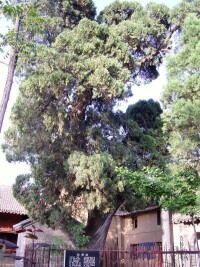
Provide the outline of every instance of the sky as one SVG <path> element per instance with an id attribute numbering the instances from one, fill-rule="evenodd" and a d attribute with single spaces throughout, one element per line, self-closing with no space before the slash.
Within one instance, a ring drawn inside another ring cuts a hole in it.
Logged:
<path id="1" fill-rule="evenodd" d="M 128 105 L 136 102 L 140 99 L 145 99 L 147 100 L 151 98 L 155 100 L 159 101 L 161 97 L 163 87 L 166 82 L 166 70 L 164 65 L 162 65 L 159 70 L 160 76 L 156 80 L 149 84 L 145 86 L 135 87 L 133 89 L 133 95 L 127 102 L 122 104 L 120 108 L 124 111 Z M 4 185 L 8 186 L 12 185 L 15 181 L 16 176 L 20 174 L 29 172 L 29 168 L 26 164 L 22 163 L 8 163 L 5 158 L 5 155 L 0 148 L 0 185 Z M 0 134 L 0 146 L 3 142 L 3 137 L 4 131 L 8 128 L 9 124 L 9 119 L 12 106 L 17 96 L 18 92 L 18 84 L 15 79 L 11 93 L 9 102 L 4 120 L 2 131 Z M 0 98 L 1 98 L 6 79 L 7 71 L 7 66 L 1 62 L 7 63 L 8 59 L 4 58 L 4 55 L 0 54 Z M 95 4 L 97 8 L 97 14 L 106 6 L 113 2 L 113 0 L 94 0 Z M 165 1 L 161 0 L 154 0 L 154 2 L 160 3 L 164 3 L 170 7 L 172 7 L 181 1 L 179 0 L 169 0 Z M 1 25 L 0 32 L 4 33 L 7 27 L 5 22 L 3 25 L 1 21 Z M 139 0 L 140 3 L 145 6 L 150 0 Z"/>

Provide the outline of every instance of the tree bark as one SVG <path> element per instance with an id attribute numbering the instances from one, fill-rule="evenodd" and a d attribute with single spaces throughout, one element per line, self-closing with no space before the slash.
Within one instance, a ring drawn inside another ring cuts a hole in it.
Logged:
<path id="1" fill-rule="evenodd" d="M 192 224 L 194 232 L 195 238 L 197 248 L 198 252 L 200 250 L 199 247 L 197 233 L 195 224 L 194 217 L 195 216 L 191 215 L 192 220 Z"/>
<path id="2" fill-rule="evenodd" d="M 162 221 L 162 250 L 165 251 L 172 251 L 174 250 L 173 233 L 172 220 L 172 216 L 171 211 L 162 209 L 161 211 Z M 174 267 L 175 265 L 174 255 L 172 254 L 168 254 L 164 260 L 163 258 L 164 262 L 166 259 L 169 263 L 170 261 L 170 266 Z"/>
<path id="3" fill-rule="evenodd" d="M 91 238 L 88 248 L 91 249 L 100 251 L 100 253 L 102 252 L 105 246 L 107 235 L 112 219 L 115 213 L 119 207 L 117 207 L 114 211 L 104 216 L 103 218 L 100 214 L 92 218 L 91 219 L 88 225 L 90 226 L 88 227 L 86 227 L 86 235 L 92 236 L 91 237 Z M 94 223 L 92 222 L 93 220 L 94 222 Z"/>
<path id="4" fill-rule="evenodd" d="M 5 87 L 4 88 L 3 95 L 1 100 L 0 109 L 0 132 L 2 131 L 2 127 L 6 111 L 12 87 L 14 76 L 15 71 L 17 63 L 18 57 L 18 49 L 17 45 L 19 32 L 20 22 L 20 18 L 21 17 L 17 16 L 15 22 L 14 28 L 15 32 L 15 39 L 14 37 L 15 43 L 15 47 L 12 48 L 11 52 L 8 66 L 8 70 Z"/>
<path id="5" fill-rule="evenodd" d="M 200 251 L 199 246 L 197 234 L 195 223 L 194 219 L 194 215 L 192 214 L 191 216 L 192 220 L 192 224 L 194 232 L 195 237 L 196 245 L 198 252 Z M 200 267 L 200 253 L 198 253 L 198 258 L 197 256 L 198 260 L 198 267 Z"/>
<path id="6" fill-rule="evenodd" d="M 173 232 L 171 220 L 171 212 L 168 210 L 161 209 L 162 223 L 162 229 L 163 233 L 162 240 L 163 250 L 172 250 L 174 249 L 173 238 Z"/>

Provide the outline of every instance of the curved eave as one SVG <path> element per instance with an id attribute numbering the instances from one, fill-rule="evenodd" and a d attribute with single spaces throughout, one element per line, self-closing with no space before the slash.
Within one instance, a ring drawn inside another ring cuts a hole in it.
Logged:
<path id="1" fill-rule="evenodd" d="M 2 213 L 6 214 L 4 213 L 9 214 L 23 215 L 27 215 L 27 212 L 25 211 L 20 211 L 6 210 L 0 210 L 0 213 Z"/>

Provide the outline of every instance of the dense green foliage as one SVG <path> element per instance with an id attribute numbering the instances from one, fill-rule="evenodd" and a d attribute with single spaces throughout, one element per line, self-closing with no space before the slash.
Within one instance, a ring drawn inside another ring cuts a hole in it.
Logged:
<path id="1" fill-rule="evenodd" d="M 175 174 L 171 176 L 170 175 L 162 177 L 161 182 L 163 183 L 162 188 L 164 187 L 165 191 L 163 197 L 160 202 L 162 206 L 167 207 L 168 209 L 181 212 L 183 214 L 188 214 L 193 215 L 199 212 L 198 200 L 200 187 L 200 178 L 198 174 L 195 170 L 191 168 L 188 168 L 183 171 L 180 171 Z"/>
<path id="2" fill-rule="evenodd" d="M 166 161 L 167 151 L 165 147 L 165 139 L 162 134 L 162 122 L 160 118 L 162 111 L 159 103 L 154 101 L 151 99 L 147 101 L 141 100 L 134 104 L 129 106 L 125 114 L 119 112 L 115 115 L 118 121 L 119 126 L 122 136 L 119 136 L 112 142 L 110 152 L 119 166 L 124 166 L 129 167 L 134 170 L 139 170 L 145 166 L 158 166 L 163 168 L 165 159 Z"/>
<path id="3" fill-rule="evenodd" d="M 177 211 L 183 214 L 195 215 L 199 210 L 199 203 L 198 205 L 199 197 L 200 184 L 199 180 L 200 178 L 197 171 L 190 167 L 188 167 L 173 174 L 165 171 L 163 171 L 159 168 L 153 167 L 146 167 L 138 171 L 134 171 L 129 168 L 119 167 L 121 168 L 117 168 L 117 175 L 122 184 L 127 186 L 131 189 L 132 188 L 137 188 L 137 198 L 139 195 L 139 204 L 144 206 L 149 205 L 157 203 L 163 208 L 168 209 L 172 211 Z M 130 201 L 129 205 L 132 205 L 132 201 Z"/>
<path id="4" fill-rule="evenodd" d="M 200 184 L 199 180 L 200 178 L 196 170 L 190 167 L 188 167 L 183 170 L 178 171 L 173 174 L 164 172 L 156 168 L 148 168 L 142 172 L 141 176 L 144 182 L 142 184 L 141 189 L 148 202 L 149 201 L 156 201 L 164 208 L 166 208 L 172 211 L 178 211 L 183 214 L 187 214 L 194 215 L 199 209 L 198 200 L 199 196 Z M 130 182 L 131 185 L 131 179 Z"/>
<path id="5" fill-rule="evenodd" d="M 182 44 L 180 51 L 169 59 L 168 68 L 168 83 L 164 91 L 163 98 L 164 104 L 167 110 L 164 114 L 165 125 L 164 123 L 165 130 L 169 135 L 170 151 L 174 159 L 179 166 L 186 163 L 199 170 L 199 157 L 200 135 L 199 137 L 200 129 L 199 123 L 200 113 L 200 21 L 199 17 L 193 14 L 187 17 L 183 27 Z"/>
<path id="6" fill-rule="evenodd" d="M 168 64 L 168 81 L 167 85 L 164 89 L 163 96 L 163 102 L 166 110 L 163 114 L 164 124 L 164 132 L 168 137 L 168 146 L 171 157 L 170 163 L 168 166 L 169 173 L 160 175 L 160 180 L 162 184 L 162 193 L 160 199 L 160 204 L 169 209 L 179 211 L 184 214 L 188 214 L 192 216 L 199 211 L 199 194 L 200 188 L 199 165 L 199 152 L 200 138 L 199 134 L 200 130 L 199 126 L 200 106 L 200 59 L 199 54 L 200 50 L 200 20 L 198 14 L 190 14 L 184 22 L 182 33 L 182 41 L 181 46 L 177 54 L 169 57 Z"/>
<path id="7" fill-rule="evenodd" d="M 18 74 L 25 75 L 24 71 L 29 72 L 37 63 L 36 58 L 37 50 L 40 49 L 40 45 L 51 46 L 55 39 L 66 27 L 71 29 L 77 25 L 82 18 L 94 19 L 96 12 L 94 4 L 91 0 L 81 1 L 73 1 L 65 0 L 61 1 L 41 0 L 42 1 L 32 0 L 28 1 L 14 0 L 11 4 L 7 2 L 1 5 L 0 12 L 7 18 L 14 22 L 17 16 L 19 17 L 20 23 L 19 31 L 16 33 L 14 28 L 8 31 L 8 33 L 0 36 L 1 40 L 0 45 L 3 47 L 7 45 L 17 48 L 18 52 L 18 64 L 17 62 Z M 17 43 L 15 37 L 18 34 Z M 26 64 L 27 68 L 23 69 Z"/>
<path id="8" fill-rule="evenodd" d="M 114 112 L 113 108 L 118 101 L 126 99 L 131 93 L 131 86 L 135 83 L 149 82 L 158 77 L 157 69 L 170 45 L 170 39 L 172 35 L 181 25 L 182 21 L 174 21 L 169 9 L 164 5 L 150 3 L 145 10 L 139 3 L 126 2 L 122 3 L 116 1 L 100 14 L 98 22 L 93 19 L 95 14 L 94 7 L 91 1 L 76 1 L 70 7 L 73 11 L 68 13 L 70 1 L 49 1 L 37 1 L 32 4 L 41 22 L 40 31 L 33 33 L 29 29 L 25 34 L 26 46 L 31 48 L 24 53 L 19 53 L 18 73 L 25 76 L 20 85 L 20 94 L 13 108 L 11 118 L 12 124 L 6 134 L 6 142 L 4 149 L 9 161 L 25 161 L 31 165 L 31 175 L 19 176 L 14 187 L 14 194 L 27 209 L 31 216 L 54 227 L 61 225 L 73 225 L 80 222 L 84 225 L 86 233 L 92 237 L 94 233 L 104 222 L 108 214 L 114 212 L 123 202 L 126 207 L 130 207 L 134 204 L 142 206 L 146 201 L 141 184 L 147 178 L 141 179 L 141 171 L 144 166 L 156 166 L 163 168 L 166 155 L 165 139 L 162 135 L 160 115 L 162 111 L 158 103 L 152 100 L 139 102 L 129 107 L 126 113 Z M 184 1 L 178 8 L 182 11 L 182 20 L 185 15 L 182 8 L 189 5 L 191 11 L 195 2 Z M 78 217 L 75 211 L 81 205 L 85 218 Z M 135 173 L 131 177 L 133 187 L 129 183 L 129 173 Z M 26 26 L 26 19 L 22 28 Z M 33 36 L 30 41 L 28 37 Z"/>

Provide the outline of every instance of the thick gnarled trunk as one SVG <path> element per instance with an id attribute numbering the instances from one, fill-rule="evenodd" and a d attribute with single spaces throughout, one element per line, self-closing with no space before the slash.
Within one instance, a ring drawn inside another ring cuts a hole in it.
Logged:
<path id="1" fill-rule="evenodd" d="M 113 217 L 118 208 L 117 209 L 110 213 L 104 216 L 101 215 L 96 212 L 96 216 L 91 218 L 89 223 L 85 230 L 86 230 L 86 235 L 88 235 L 92 238 L 91 239 L 89 243 L 88 248 L 91 249 L 100 251 L 100 253 L 102 252 L 105 246 L 107 236 L 110 225 Z"/>

